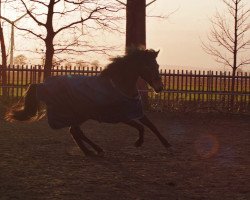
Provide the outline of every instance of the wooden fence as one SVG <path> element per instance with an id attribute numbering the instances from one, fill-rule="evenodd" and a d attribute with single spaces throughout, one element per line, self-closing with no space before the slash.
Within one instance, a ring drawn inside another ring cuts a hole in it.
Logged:
<path id="1" fill-rule="evenodd" d="M 166 109 L 170 110 L 181 111 L 201 110 L 208 109 L 223 111 L 228 110 L 239 112 L 249 112 L 250 108 L 250 73 L 239 73 L 235 78 L 235 87 L 233 91 L 231 87 L 233 78 L 229 72 L 197 71 L 161 70 L 161 74 L 165 89 L 161 94 L 156 94 L 150 89 L 142 92 L 148 93 L 150 104 L 153 109 L 160 110 Z M 6 71 L 7 77 L 7 83 L 3 85 L 1 78 L 0 83 L 1 83 L 0 92 L 1 97 L 4 93 L 6 97 L 10 97 L 10 98 L 22 96 L 28 84 L 33 83 L 42 83 L 44 78 L 43 76 L 44 72 L 42 66 L 14 66 L 12 67 L 8 67 Z M 79 74 L 89 76 L 95 76 L 99 74 L 102 69 L 101 68 L 87 67 L 83 68 L 79 67 L 55 67 L 51 70 L 53 76 L 69 74 Z M 3 72 L 0 68 L 1 75 Z"/>
<path id="2" fill-rule="evenodd" d="M 180 111 L 205 110 L 229 111 L 236 112 L 250 112 L 250 74 L 244 73 L 238 73 L 235 79 L 235 86 L 232 91 L 232 85 L 233 77 L 230 72 L 196 71 L 192 71 L 176 70 L 170 71 L 165 70 L 160 72 L 161 73 L 165 88 L 165 92 L 158 94 L 151 93 L 151 99 L 155 102 L 151 105 L 160 108 L 166 108 L 170 110 Z"/>

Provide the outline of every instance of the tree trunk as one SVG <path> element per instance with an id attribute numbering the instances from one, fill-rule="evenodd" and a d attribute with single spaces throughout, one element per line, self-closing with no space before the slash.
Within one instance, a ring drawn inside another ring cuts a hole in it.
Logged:
<path id="1" fill-rule="evenodd" d="M 146 0 L 127 0 L 126 13 L 126 52 L 127 52 L 132 48 L 146 48 Z M 144 92 L 149 89 L 146 82 L 140 78 L 138 81 L 137 85 L 138 89 L 143 91 L 143 92 L 140 93 L 142 97 L 142 100 L 144 108 L 148 108 L 149 104 L 148 99 L 148 92 Z"/>
<path id="2" fill-rule="evenodd" d="M 126 19 L 127 17 L 126 24 L 126 50 L 127 50 L 132 47 L 135 47 L 146 48 L 146 1 L 144 0 L 127 0 Z"/>
<path id="3" fill-rule="evenodd" d="M 7 61 L 6 50 L 4 38 L 3 31 L 1 24 L 0 25 L 0 37 L 1 47 L 2 57 L 1 55 L 2 59 L 1 74 L 0 74 L 2 78 L 2 85 L 3 87 L 2 87 L 3 96 L 7 96 L 7 91 L 6 87 L 4 87 L 5 86 L 7 86 Z"/>
<path id="4" fill-rule="evenodd" d="M 53 40 L 50 39 L 46 40 L 46 50 L 45 57 L 44 72 L 44 79 L 45 79 L 50 76 L 51 76 L 51 71 L 53 63 L 54 48 L 53 45 Z"/>
<path id="5" fill-rule="evenodd" d="M 53 18 L 54 10 L 55 0 L 50 0 L 50 2 L 48 6 L 48 12 L 46 24 L 47 34 L 47 36 L 45 40 L 46 48 L 45 58 L 44 73 L 44 79 L 45 79 L 50 76 L 51 76 L 51 72 L 53 61 L 54 52 L 54 48 L 53 41 L 55 34 L 53 27 Z"/>
<path id="6" fill-rule="evenodd" d="M 234 22 L 234 42 L 233 59 L 233 65 L 232 69 L 233 69 L 232 73 L 232 77 L 231 94 L 232 92 L 230 103 L 231 101 L 231 106 L 230 104 L 231 110 L 235 107 L 234 106 L 235 94 L 234 96 L 235 88 L 235 77 L 237 68 L 237 64 L 238 44 L 238 1 L 236 1 L 235 4 Z"/>
<path id="7" fill-rule="evenodd" d="M 234 95 L 235 89 L 235 82 L 236 78 L 235 80 L 236 72 L 237 68 L 234 67 L 233 69 L 232 76 L 231 92 L 232 94 L 231 95 L 230 104 L 230 108 L 232 111 L 234 107 L 235 97 L 235 93 Z"/>

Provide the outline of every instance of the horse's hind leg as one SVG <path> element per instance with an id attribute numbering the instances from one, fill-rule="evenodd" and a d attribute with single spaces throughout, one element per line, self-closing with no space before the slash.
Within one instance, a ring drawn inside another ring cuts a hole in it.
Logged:
<path id="1" fill-rule="evenodd" d="M 82 131 L 79 126 L 74 128 L 76 129 L 76 130 L 79 136 L 82 140 L 90 145 L 93 149 L 97 151 L 98 154 L 100 154 L 104 153 L 103 149 L 96 144 L 86 137 Z"/>
<path id="2" fill-rule="evenodd" d="M 162 136 L 153 123 L 144 115 L 140 120 L 139 118 L 139 121 L 150 129 L 159 139 L 163 145 L 167 148 L 171 147 L 171 146 L 167 140 Z"/>
<path id="3" fill-rule="evenodd" d="M 95 154 L 87 148 L 84 144 L 80 136 L 77 128 L 75 127 L 70 127 L 70 132 L 72 136 L 76 143 L 86 156 L 89 156 Z"/>
<path id="4" fill-rule="evenodd" d="M 142 125 L 139 123 L 133 120 L 132 120 L 128 122 L 123 122 L 126 124 L 132 127 L 137 129 L 139 132 L 139 137 L 135 143 L 135 146 L 138 147 L 142 146 L 142 145 L 144 141 L 144 129 L 143 125 Z"/>

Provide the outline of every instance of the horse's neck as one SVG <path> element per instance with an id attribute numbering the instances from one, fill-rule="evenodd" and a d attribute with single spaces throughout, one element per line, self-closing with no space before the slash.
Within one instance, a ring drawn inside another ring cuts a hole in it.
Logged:
<path id="1" fill-rule="evenodd" d="M 134 74 L 130 73 L 122 73 L 124 74 L 120 74 L 113 77 L 111 77 L 111 79 L 115 86 L 116 87 L 123 93 L 128 96 L 133 97 L 137 96 L 138 94 L 137 88 L 136 85 L 138 77 Z"/>

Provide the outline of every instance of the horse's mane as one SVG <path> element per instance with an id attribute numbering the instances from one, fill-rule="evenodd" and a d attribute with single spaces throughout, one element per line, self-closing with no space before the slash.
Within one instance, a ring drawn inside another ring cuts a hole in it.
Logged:
<path id="1" fill-rule="evenodd" d="M 106 66 L 104 70 L 101 72 L 101 76 L 105 76 L 109 77 L 120 72 L 121 73 L 130 70 L 132 67 L 134 71 L 135 70 L 134 67 L 135 63 L 139 63 L 139 62 L 144 60 L 150 53 L 155 53 L 155 51 L 153 50 L 147 50 L 135 49 L 128 52 L 128 53 L 123 56 L 121 56 L 115 57 L 110 59 L 112 62 Z"/>

